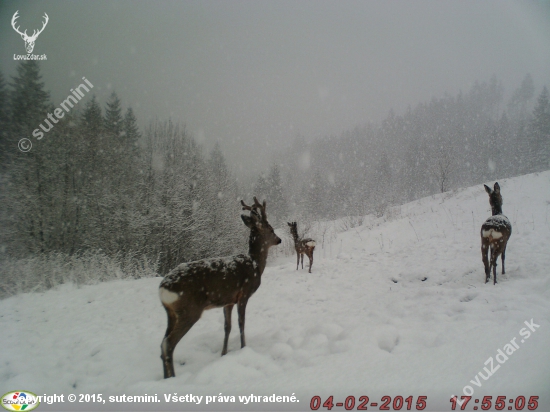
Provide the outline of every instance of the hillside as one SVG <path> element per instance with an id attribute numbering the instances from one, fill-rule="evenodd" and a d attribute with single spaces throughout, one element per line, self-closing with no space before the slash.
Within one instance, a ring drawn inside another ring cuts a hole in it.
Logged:
<path id="1" fill-rule="evenodd" d="M 156 293 L 160 278 L 110 282 L 78 288 L 68 284 L 45 293 L 23 294 L 0 301 L 0 366 L 0 392 L 25 389 L 37 394 L 70 393 L 155 394 L 234 395 L 297 395 L 300 404 L 252 404 L 247 407 L 270 410 L 287 407 L 307 411 L 312 395 L 340 397 L 368 395 L 373 400 L 385 396 L 428 396 L 428 410 L 451 410 L 450 395 L 463 395 L 463 387 L 470 385 L 475 396 L 540 396 L 538 410 L 550 410 L 550 358 L 547 351 L 550 333 L 550 171 L 499 181 L 504 201 L 503 210 L 514 226 L 506 257 L 506 275 L 500 275 L 500 259 L 498 269 L 498 285 L 485 284 L 480 249 L 479 227 L 490 214 L 489 200 L 482 185 L 424 198 L 397 208 L 381 219 L 367 218 L 363 225 L 339 234 L 331 245 L 316 249 L 313 273 L 295 269 L 295 256 L 275 258 L 264 273 L 259 291 L 248 301 L 246 331 L 247 347 L 241 351 L 235 312 L 228 356 L 220 357 L 223 340 L 223 312 L 219 309 L 208 311 L 182 340 L 175 351 L 176 379 L 163 380 L 159 348 L 166 326 L 166 316 Z M 515 337 L 519 347 L 488 380 L 478 378 L 487 361 Z M 531 320 L 540 327 L 521 343 L 520 330 Z M 223 409 L 248 408 L 238 403 L 219 406 Z M 152 409 L 159 410 L 177 406 L 165 404 L 164 399 Z M 469 382 L 477 377 L 481 387 Z"/>

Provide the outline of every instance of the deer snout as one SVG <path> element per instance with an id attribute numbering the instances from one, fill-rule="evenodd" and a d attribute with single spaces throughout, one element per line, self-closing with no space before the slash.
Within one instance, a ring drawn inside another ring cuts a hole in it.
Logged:
<path id="1" fill-rule="evenodd" d="M 282 240 L 278 237 L 277 236 L 276 243 L 277 245 L 282 243 Z"/>

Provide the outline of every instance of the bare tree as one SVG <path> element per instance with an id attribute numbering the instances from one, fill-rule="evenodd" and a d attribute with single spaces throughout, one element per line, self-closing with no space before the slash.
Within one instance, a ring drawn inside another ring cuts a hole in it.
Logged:
<path id="1" fill-rule="evenodd" d="M 430 167 L 430 171 L 432 175 L 435 179 L 442 194 L 449 189 L 450 178 L 454 170 L 454 160 L 452 155 L 450 149 L 446 148 L 439 148 L 432 156 L 432 163 Z"/>

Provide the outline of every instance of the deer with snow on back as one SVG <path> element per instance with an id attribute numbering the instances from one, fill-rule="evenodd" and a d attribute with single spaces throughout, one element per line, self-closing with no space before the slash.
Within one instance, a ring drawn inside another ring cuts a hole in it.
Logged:
<path id="1" fill-rule="evenodd" d="M 17 33 L 21 35 L 22 38 L 25 42 L 25 47 L 28 53 L 32 53 L 34 48 L 36 39 L 44 29 L 48 23 L 49 19 L 48 15 L 45 12 L 43 17 L 45 20 L 41 29 L 39 30 L 33 30 L 33 35 L 28 37 L 26 29 L 23 33 L 19 29 L 20 25 L 16 27 L 16 21 L 19 17 L 18 15 L 19 11 L 15 11 L 17 12 L 13 15 L 11 23 L 13 28 Z"/>
<path id="2" fill-rule="evenodd" d="M 309 274 L 311 271 L 313 260 L 313 254 L 316 244 L 314 240 L 310 238 L 305 239 L 301 239 L 298 235 L 297 224 L 296 222 L 287 222 L 288 226 L 290 227 L 290 231 L 294 241 L 297 258 L 297 271 L 299 266 L 300 258 L 301 256 L 302 268 L 303 270 L 303 258 L 305 253 L 308 257 L 310 262 L 309 269 Z"/>
<path id="3" fill-rule="evenodd" d="M 502 214 L 502 205 L 503 203 L 498 182 L 496 182 L 493 189 L 484 185 L 486 191 L 489 195 L 489 199 L 492 211 L 492 216 L 487 219 L 481 228 L 481 245 L 482 259 L 484 264 L 486 279 L 485 283 L 489 282 L 491 269 L 493 270 L 494 285 L 497 283 L 496 276 L 496 269 L 498 256 L 501 255 L 502 265 L 502 274 L 505 274 L 505 253 L 507 244 L 512 232 L 512 227 L 508 218 Z M 490 249 L 490 264 L 487 255 Z"/>
<path id="4" fill-rule="evenodd" d="M 245 347 L 245 313 L 247 301 L 260 286 L 262 273 L 265 269 L 269 247 L 281 244 L 281 239 L 276 235 L 266 216 L 266 201 L 260 204 L 254 196 L 254 204 L 248 207 L 241 199 L 242 209 L 250 211 L 250 216 L 241 215 L 243 222 L 250 230 L 248 255 L 244 254 L 222 258 L 205 259 L 181 264 L 168 273 L 161 282 L 159 288 L 159 295 L 168 317 L 168 325 L 161 347 L 164 372 L 164 378 L 174 377 L 173 354 L 175 347 L 182 338 L 200 318 L 203 311 L 214 308 L 223 307 L 225 322 L 225 335 L 222 356 L 227 353 L 228 340 L 231 329 L 231 315 L 233 306 L 237 304 L 241 343 L 241 348 Z"/>

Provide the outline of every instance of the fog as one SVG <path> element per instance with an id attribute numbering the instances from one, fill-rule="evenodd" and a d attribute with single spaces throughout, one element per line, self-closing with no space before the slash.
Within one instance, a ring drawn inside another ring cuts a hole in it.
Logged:
<path id="1" fill-rule="evenodd" d="M 211 1 L 177 2 L 105 1 L 83 2 L 57 1 L 3 1 L 0 7 L 0 68 L 8 81 L 15 72 L 14 54 L 24 54 L 24 43 L 10 25 L 13 14 L 19 9 L 19 24 L 30 32 L 40 26 L 44 11 L 49 15 L 49 24 L 37 39 L 34 54 L 47 54 L 47 61 L 41 62 L 41 74 L 54 104 L 58 104 L 84 76 L 95 85 L 93 90 L 102 106 L 112 91 L 116 90 L 124 108 L 132 106 L 142 129 L 153 119 L 170 119 L 186 126 L 188 132 L 209 149 L 218 140 L 230 166 L 241 173 L 252 172 L 264 167 L 272 154 L 300 136 L 309 140 L 341 133 L 368 122 L 380 122 L 392 108 L 399 114 L 409 106 L 441 96 L 469 90 L 476 80 L 486 81 L 494 74 L 504 85 L 508 96 L 529 72 L 533 78 L 537 96 L 542 85 L 550 83 L 550 8 L 549 2 L 497 1 L 362 1 L 358 2 L 294 1 Z"/>
<path id="2" fill-rule="evenodd" d="M 0 301 L 6 299 L 0 322 L 7 349 L 0 354 L 0 384 L 11 390 L 27 388 L 40 393 L 169 393 L 193 389 L 193 393 L 234 395 L 240 392 L 300 395 L 304 409 L 313 392 L 332 402 L 321 389 L 333 385 L 346 391 L 346 403 L 366 388 L 377 393 L 424 394 L 415 399 L 453 396 L 450 389 L 477 380 L 476 394 L 517 394 L 516 409 L 547 401 L 548 363 L 541 362 L 548 333 L 525 349 L 478 393 L 492 373 L 474 375 L 488 355 L 508 341 L 520 324 L 548 319 L 548 245 L 550 241 L 550 1 L 301 1 L 4 1 L 0 2 Z M 160 344 L 165 315 L 157 296 L 158 276 L 166 276 L 161 295 L 170 325 L 162 344 L 165 378 L 173 361 L 170 349 L 206 308 L 237 305 L 242 333 L 246 301 L 259 286 L 265 268 L 263 285 L 248 313 L 249 348 L 239 351 L 235 323 L 228 356 L 219 357 L 223 319 L 219 310 L 194 328 L 174 358 L 177 378 L 161 383 Z M 483 284 L 490 276 L 485 239 L 480 260 L 480 232 L 491 240 L 492 284 Z M 32 59 L 25 59 L 33 41 L 21 39 L 42 28 L 35 41 Z M 293 267 L 300 250 L 307 252 L 306 267 Z M 393 397 L 395 410 L 414 398 Z M 24 392 L 3 395 L 27 401 Z M 470 399 L 472 385 L 462 390 Z"/>

